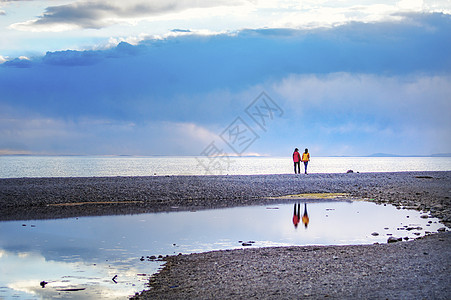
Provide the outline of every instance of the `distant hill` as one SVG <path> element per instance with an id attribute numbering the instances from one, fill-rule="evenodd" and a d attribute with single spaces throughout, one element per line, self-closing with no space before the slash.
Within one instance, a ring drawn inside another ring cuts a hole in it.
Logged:
<path id="1" fill-rule="evenodd" d="M 451 153 L 441 153 L 437 154 L 433 154 L 430 156 L 435 157 L 451 157 Z"/>
<path id="2" fill-rule="evenodd" d="M 394 154 L 380 153 L 377 153 L 369 155 L 366 157 L 451 157 L 451 153 L 443 153 L 428 155 L 400 155 Z"/>

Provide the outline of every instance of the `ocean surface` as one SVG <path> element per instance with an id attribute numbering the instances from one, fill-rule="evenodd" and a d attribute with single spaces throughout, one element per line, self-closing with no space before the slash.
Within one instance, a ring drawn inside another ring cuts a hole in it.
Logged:
<path id="1" fill-rule="evenodd" d="M 0 156 L 0 178 L 41 177 L 91 177 L 114 176 L 153 176 L 176 175 L 245 175 L 268 174 L 284 174 L 293 173 L 293 164 L 290 157 L 165 157 L 79 156 Z M 357 172 L 392 172 L 415 171 L 451 171 L 451 157 L 312 157 L 308 167 L 308 173 L 344 173 L 350 170 Z"/>

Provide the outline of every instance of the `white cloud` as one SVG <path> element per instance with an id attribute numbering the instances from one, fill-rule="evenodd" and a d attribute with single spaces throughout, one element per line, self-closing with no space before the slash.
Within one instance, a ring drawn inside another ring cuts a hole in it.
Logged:
<path id="1" fill-rule="evenodd" d="M 264 0 L 256 1 L 237 0 L 229 1 L 224 0 L 214 1 L 203 0 L 199 1 L 193 0 L 153 0 L 149 1 L 141 0 L 112 0 L 108 1 L 96 0 L 83 1 L 79 0 L 68 4 L 50 6 L 36 19 L 14 23 L 9 27 L 17 30 L 34 31 L 64 31 L 91 28 L 99 29 L 117 24 L 126 24 L 136 27 L 142 21 L 150 21 L 152 25 L 173 22 L 186 24 L 187 28 L 194 28 L 218 31 L 237 30 L 244 28 L 280 27 L 297 28 L 306 28 L 330 26 L 335 26 L 353 21 L 360 22 L 374 22 L 386 20 L 401 20 L 399 13 L 412 12 L 451 12 L 451 4 L 447 1 L 425 1 L 419 0 L 383 1 L 323 1 L 309 0 L 300 2 L 283 0 L 275 1 Z"/>
<path id="2" fill-rule="evenodd" d="M 77 120 L 67 120 L 34 116 L 19 116 L 20 112 L 14 109 L 4 107 L 9 115 L 16 115 L 18 117 L 0 116 L 0 155 L 5 154 L 110 154 L 150 155 L 155 154 L 175 155 L 179 154 L 198 155 L 206 145 L 217 139 L 217 135 L 206 128 L 191 122 L 152 121 L 138 124 L 131 121 L 121 121 L 105 119 L 97 119 L 82 117 Z"/>
<path id="3" fill-rule="evenodd" d="M 333 73 L 324 75 L 290 75 L 274 84 L 274 90 L 286 99 L 293 105 L 293 109 L 303 110 L 303 106 L 314 107 L 328 107 L 339 108 L 343 105 L 350 109 L 365 108 L 369 110 L 387 111 L 387 113 L 398 113 L 399 109 L 407 109 L 402 112 L 414 112 L 420 115 L 430 116 L 434 119 L 441 115 L 443 122 L 447 119 L 442 113 L 451 110 L 451 104 L 447 95 L 451 94 L 451 77 L 446 75 L 429 76 L 425 75 L 387 76 L 368 74 Z M 297 106 L 301 102 L 302 106 Z M 439 115 L 431 115 L 433 113 Z"/>
<path id="4" fill-rule="evenodd" d="M 385 76 L 370 74 L 333 73 L 325 75 L 291 75 L 274 84 L 274 98 L 285 99 L 285 111 L 292 112 L 292 118 L 299 121 L 302 127 L 299 132 L 314 132 L 315 136 L 324 138 L 323 144 L 337 145 L 343 141 L 361 148 L 360 153 L 368 152 L 372 147 L 374 152 L 394 151 L 398 153 L 411 154 L 419 153 L 428 154 L 439 152 L 448 152 L 451 146 L 451 121 L 449 113 L 451 109 L 451 103 L 448 98 L 451 93 L 451 75 L 413 75 Z M 313 140 L 318 139 L 310 135 Z"/>
<path id="5" fill-rule="evenodd" d="M 125 23 L 136 25 L 139 21 L 147 19 L 152 19 L 162 15 L 177 13 L 192 9 L 201 9 L 228 6 L 234 6 L 244 3 L 238 0 L 232 1 L 216 1 L 214 2 L 206 0 L 197 1 L 191 0 L 175 0 L 161 1 L 155 0 L 151 1 L 137 0 L 121 1 L 123 0 L 111 0 L 107 2 L 98 0 L 91 0 L 89 1 L 77 1 L 69 4 L 47 7 L 45 11 L 38 19 L 30 20 L 13 24 L 9 27 L 19 30 L 42 31 L 62 31 L 80 28 L 85 28 L 98 29 L 116 24 Z"/>

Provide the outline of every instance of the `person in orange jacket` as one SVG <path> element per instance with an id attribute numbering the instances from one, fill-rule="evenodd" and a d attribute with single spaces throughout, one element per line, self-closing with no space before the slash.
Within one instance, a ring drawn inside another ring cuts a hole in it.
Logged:
<path id="1" fill-rule="evenodd" d="M 295 174 L 299 173 L 300 175 L 300 164 L 301 158 L 298 147 L 297 149 L 296 147 L 293 154 L 294 170 Z"/>
<path id="2" fill-rule="evenodd" d="M 310 156 L 308 152 L 308 149 L 306 148 L 304 153 L 302 155 L 302 160 L 300 161 L 304 162 L 305 172 L 306 175 L 307 173 L 307 169 L 308 163 L 310 159 Z"/>

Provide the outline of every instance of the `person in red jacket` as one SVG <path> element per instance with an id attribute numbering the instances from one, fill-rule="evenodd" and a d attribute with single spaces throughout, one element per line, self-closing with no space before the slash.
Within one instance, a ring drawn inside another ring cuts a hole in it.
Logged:
<path id="1" fill-rule="evenodd" d="M 298 147 L 297 149 L 296 147 L 293 154 L 294 170 L 295 174 L 300 174 L 300 164 L 301 158 Z"/>
<path id="2" fill-rule="evenodd" d="M 304 162 L 305 172 L 306 175 L 307 173 L 307 169 L 308 163 L 310 159 L 310 156 L 308 152 L 308 149 L 306 148 L 304 153 L 302 155 L 302 162 Z"/>

